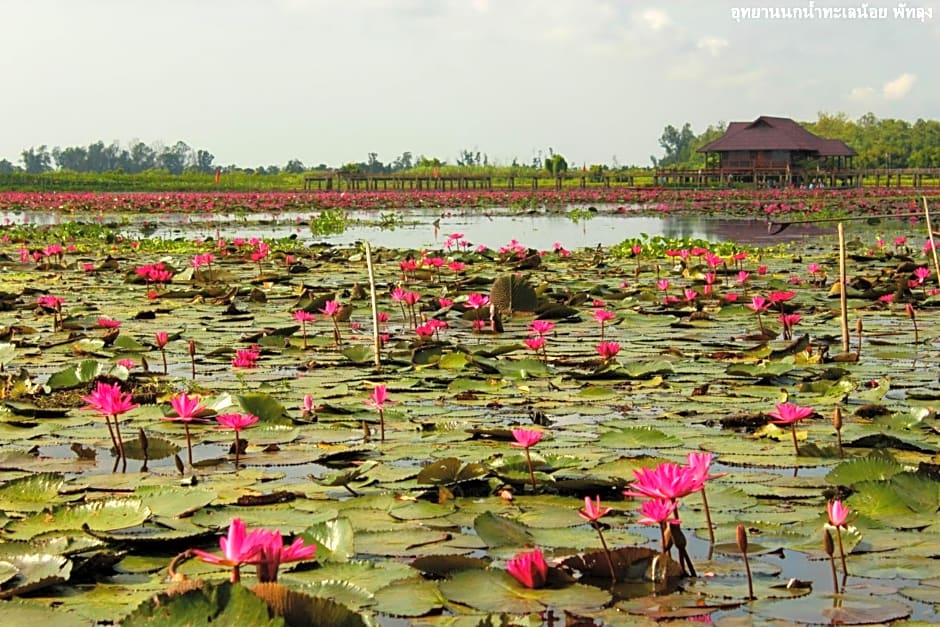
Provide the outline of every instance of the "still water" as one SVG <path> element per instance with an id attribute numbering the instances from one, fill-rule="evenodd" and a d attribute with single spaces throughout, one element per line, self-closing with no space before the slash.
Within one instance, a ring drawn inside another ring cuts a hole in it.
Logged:
<path id="1" fill-rule="evenodd" d="M 277 239 L 292 237 L 308 243 L 320 242 L 343 246 L 368 239 L 373 246 L 395 248 L 440 248 L 451 234 L 460 233 L 466 241 L 496 249 L 515 239 L 525 246 L 542 250 L 550 249 L 557 243 L 569 249 L 612 245 L 641 235 L 698 238 L 716 242 L 730 240 L 749 245 L 769 245 L 834 233 L 835 227 L 830 224 L 795 225 L 779 235 L 771 235 L 766 221 L 683 215 L 647 216 L 603 210 L 593 213 L 540 212 L 523 214 L 507 210 L 438 211 L 406 210 L 378 215 L 374 212 L 347 212 L 343 232 L 317 235 L 309 226 L 319 214 L 304 212 L 241 214 L 173 214 L 76 216 L 37 212 L 0 212 L 0 222 L 7 225 L 21 224 L 52 225 L 68 222 L 96 222 L 107 225 L 128 238 L 206 238 L 250 238 Z"/>

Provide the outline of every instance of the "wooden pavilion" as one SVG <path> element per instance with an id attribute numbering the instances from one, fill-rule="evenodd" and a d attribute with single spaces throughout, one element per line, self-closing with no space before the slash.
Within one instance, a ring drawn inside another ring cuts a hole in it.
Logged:
<path id="1" fill-rule="evenodd" d="M 750 182 L 759 185 L 798 185 L 831 180 L 833 172 L 850 170 L 856 152 L 841 140 L 821 138 L 811 133 L 790 118 L 761 116 L 752 122 L 731 122 L 723 136 L 701 147 L 698 151 L 705 154 L 706 170 L 717 172 L 720 180 Z M 853 185 L 855 181 L 842 179 L 838 184 Z"/>

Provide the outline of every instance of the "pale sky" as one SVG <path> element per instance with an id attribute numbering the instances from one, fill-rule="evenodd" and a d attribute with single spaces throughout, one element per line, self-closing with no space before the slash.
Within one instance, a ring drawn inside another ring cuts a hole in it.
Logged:
<path id="1" fill-rule="evenodd" d="M 916 120 L 940 115 L 940 82 L 935 68 L 940 51 L 940 0 L 909 0 L 906 7 L 932 9 L 933 17 L 923 20 L 894 17 L 898 2 L 826 0 L 810 2 L 566 0 L 0 0 L 0 157 L 18 163 L 22 149 L 32 146 L 85 146 L 96 141 L 185 143 L 211 151 L 218 165 L 280 165 L 295 157 L 309 165 L 365 161 L 370 151 L 387 164 L 405 151 L 453 162 L 461 149 L 479 150 L 500 164 L 529 163 L 539 150 L 560 152 L 572 164 L 612 163 L 649 165 L 649 155 L 663 155 L 657 141 L 666 125 L 690 122 L 696 133 L 719 121 L 751 120 L 764 113 L 812 121 L 820 111 Z M 884 7 L 886 19 L 733 19 L 735 7 Z"/>

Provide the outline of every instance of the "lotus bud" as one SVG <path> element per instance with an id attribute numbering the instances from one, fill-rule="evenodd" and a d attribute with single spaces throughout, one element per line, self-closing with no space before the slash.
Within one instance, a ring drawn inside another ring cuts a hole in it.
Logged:
<path id="1" fill-rule="evenodd" d="M 149 441 L 143 429 L 139 427 L 138 436 L 138 440 L 142 451 L 145 457 L 147 456 L 149 445 Z"/>
<path id="2" fill-rule="evenodd" d="M 830 532 L 828 528 L 823 528 L 823 547 L 825 552 L 830 558 L 833 557 L 835 548 L 833 540 Z"/>
<path id="3" fill-rule="evenodd" d="M 743 524 L 738 524 L 736 532 L 736 537 L 737 545 L 739 549 L 742 553 L 746 554 L 748 549 L 748 544 L 747 533 Z"/>
<path id="4" fill-rule="evenodd" d="M 836 430 L 839 431 L 841 430 L 843 424 L 841 408 L 836 406 L 833 413 L 833 423 Z"/>
<path id="5" fill-rule="evenodd" d="M 916 319 L 915 309 L 911 303 L 907 303 L 905 306 L 905 311 L 908 317 L 913 321 Z"/>

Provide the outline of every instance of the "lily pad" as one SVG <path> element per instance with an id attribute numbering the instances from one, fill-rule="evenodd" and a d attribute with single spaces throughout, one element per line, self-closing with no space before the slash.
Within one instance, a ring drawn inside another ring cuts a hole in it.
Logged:
<path id="1" fill-rule="evenodd" d="M 440 592 L 448 601 L 468 606 L 485 612 L 501 612 L 516 614 L 538 613 L 549 607 L 561 607 L 572 613 L 586 612 L 600 608 L 609 603 L 611 596 L 607 591 L 581 584 L 574 584 L 561 588 L 530 589 L 523 586 L 505 571 L 489 569 L 461 571 L 439 584 Z"/>

